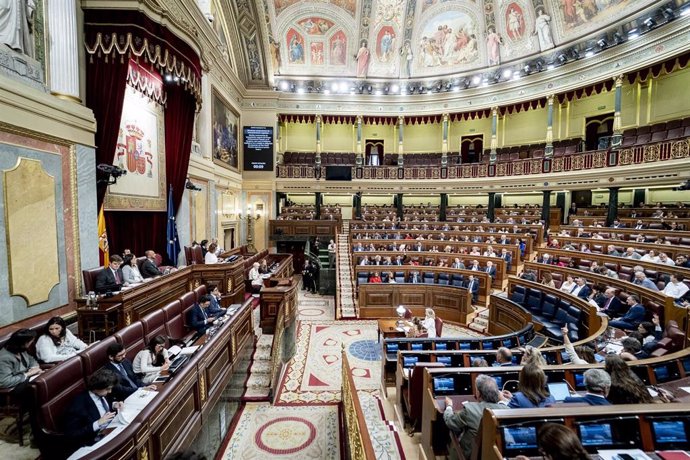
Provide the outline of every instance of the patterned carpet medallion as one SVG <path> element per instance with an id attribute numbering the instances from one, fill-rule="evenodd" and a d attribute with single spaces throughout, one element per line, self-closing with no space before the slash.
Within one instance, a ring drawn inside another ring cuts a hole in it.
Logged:
<path id="1" fill-rule="evenodd" d="M 349 358 L 355 385 L 358 390 L 372 390 L 380 387 L 381 350 L 377 340 L 377 323 L 373 321 L 301 321 L 299 325 L 297 335 L 297 346 L 295 355 L 289 364 L 279 391 L 277 404 L 301 404 L 338 402 L 340 398 L 341 378 L 341 347 L 344 343 Z"/>
<path id="2" fill-rule="evenodd" d="M 334 320 L 334 301 L 332 296 L 323 296 L 307 294 L 303 291 L 299 294 L 298 308 L 299 320 L 327 320 Z"/>
<path id="3" fill-rule="evenodd" d="M 229 460 L 250 460 L 270 458 L 275 459 L 309 459 L 340 460 L 340 451 L 338 409 L 336 405 L 291 407 L 278 407 L 263 403 L 248 403 L 242 413 L 233 434 L 232 439 L 222 458 Z"/>

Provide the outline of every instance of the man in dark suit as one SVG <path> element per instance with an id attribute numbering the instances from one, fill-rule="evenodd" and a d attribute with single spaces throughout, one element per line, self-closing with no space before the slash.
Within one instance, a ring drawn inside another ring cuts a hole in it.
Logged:
<path id="1" fill-rule="evenodd" d="M 421 278 L 418 271 L 413 271 L 409 276 L 409 282 L 415 284 L 421 283 Z"/>
<path id="2" fill-rule="evenodd" d="M 206 310 L 207 315 L 217 317 L 225 315 L 226 310 L 220 306 L 221 293 L 217 285 L 207 285 L 207 291 L 210 292 L 210 305 L 207 311 Z"/>
<path id="3" fill-rule="evenodd" d="M 142 264 L 140 272 L 144 278 L 152 278 L 158 276 L 162 276 L 163 274 L 158 268 L 155 258 L 155 253 L 152 249 L 145 252 L 146 259 Z"/>
<path id="4" fill-rule="evenodd" d="M 605 301 L 600 305 L 601 311 L 611 318 L 623 316 L 626 313 L 627 309 L 616 295 L 615 288 L 607 288 L 604 292 Z"/>
<path id="5" fill-rule="evenodd" d="M 215 317 L 208 314 L 207 311 L 211 303 L 210 295 L 205 295 L 200 298 L 198 303 L 189 311 L 187 321 L 189 327 L 197 331 L 197 333 L 205 333 L 215 319 Z"/>
<path id="6" fill-rule="evenodd" d="M 473 275 L 469 275 L 468 280 L 464 283 L 464 287 L 468 289 L 470 292 L 472 296 L 472 303 L 476 303 L 478 299 L 479 282 L 475 279 Z"/>
<path id="7" fill-rule="evenodd" d="M 506 271 L 509 271 L 511 267 L 512 263 L 512 256 L 510 252 L 505 248 L 502 248 L 501 251 L 500 258 L 504 260 L 506 264 Z"/>
<path id="8" fill-rule="evenodd" d="M 131 361 L 126 356 L 126 350 L 120 343 L 114 343 L 108 347 L 107 351 L 108 361 L 103 368 L 114 372 L 118 376 L 118 381 L 114 386 L 112 390 L 113 397 L 117 400 L 124 400 L 138 389 L 145 386 L 134 372 Z M 157 388 L 153 385 L 147 388 L 154 390 Z"/>
<path id="9" fill-rule="evenodd" d="M 571 289 L 570 294 L 575 295 L 587 301 L 589 294 L 591 294 L 591 289 L 587 286 L 585 278 L 579 277 L 576 280 L 576 285 Z"/>
<path id="10" fill-rule="evenodd" d="M 110 256 L 110 261 L 109 266 L 98 273 L 96 277 L 94 289 L 96 293 L 102 293 L 118 291 L 125 285 L 123 272 L 120 267 L 123 261 L 123 259 L 117 254 Z"/>
<path id="11" fill-rule="evenodd" d="M 495 266 L 494 266 L 492 261 L 486 261 L 486 266 L 484 270 L 491 278 L 493 280 L 495 279 L 497 271 Z"/>
<path id="12" fill-rule="evenodd" d="M 585 403 L 591 405 L 610 405 L 610 402 L 606 399 L 611 385 L 611 379 L 608 373 L 602 369 L 589 369 L 584 374 L 584 382 L 586 390 L 585 396 L 570 396 L 565 398 L 563 402 L 566 403 Z"/>
<path id="13" fill-rule="evenodd" d="M 64 432 L 73 449 L 93 444 L 101 438 L 101 432 L 105 429 L 115 416 L 122 403 L 118 402 L 112 403 L 107 399 L 119 379 L 113 371 L 101 368 L 87 379 L 87 391 L 77 395 L 67 409 L 64 415 Z"/>
<path id="14" fill-rule="evenodd" d="M 641 322 L 645 320 L 646 311 L 645 307 L 639 303 L 638 298 L 634 295 L 629 295 L 626 301 L 629 307 L 630 307 L 625 315 L 609 322 L 609 326 L 621 329 L 630 330 L 635 330 Z"/>
<path id="15" fill-rule="evenodd" d="M 459 437 L 459 443 L 464 457 L 457 453 L 454 458 L 470 458 L 473 446 L 485 408 L 499 409 L 507 407 L 500 404 L 501 394 L 494 379 L 486 375 L 479 375 L 475 382 L 475 388 L 474 395 L 477 402 L 473 401 L 463 404 L 460 410 L 456 412 L 453 411 L 453 400 L 447 397 L 445 401 L 446 405 L 443 415 L 444 421 L 453 434 Z"/>

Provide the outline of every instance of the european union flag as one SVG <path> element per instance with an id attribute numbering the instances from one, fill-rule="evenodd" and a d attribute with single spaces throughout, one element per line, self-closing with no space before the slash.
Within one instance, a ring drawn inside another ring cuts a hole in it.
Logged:
<path id="1" fill-rule="evenodd" d="M 172 186 L 170 186 L 168 195 L 167 218 L 167 254 L 174 267 L 177 266 L 177 257 L 180 251 L 180 247 L 173 206 L 172 190 Z"/>

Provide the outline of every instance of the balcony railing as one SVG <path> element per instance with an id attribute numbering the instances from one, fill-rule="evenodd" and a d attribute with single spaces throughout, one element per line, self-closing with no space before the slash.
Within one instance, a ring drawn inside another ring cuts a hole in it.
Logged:
<path id="1" fill-rule="evenodd" d="M 493 164 L 485 163 L 474 163 L 458 165 L 450 165 L 444 168 L 438 165 L 401 167 L 395 166 L 352 166 L 352 178 L 358 180 L 406 180 L 453 179 L 495 177 L 518 176 L 588 170 L 629 166 L 681 159 L 690 157 L 690 138 L 625 148 L 615 151 L 598 150 L 547 158 L 536 158 L 498 162 Z M 277 166 L 277 178 L 312 179 L 316 177 L 326 178 L 326 166 L 321 166 L 319 171 L 312 165 L 289 164 Z"/>

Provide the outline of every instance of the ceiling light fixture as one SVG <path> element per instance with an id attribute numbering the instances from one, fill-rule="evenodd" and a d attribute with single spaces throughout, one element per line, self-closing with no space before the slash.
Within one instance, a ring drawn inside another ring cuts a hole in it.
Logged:
<path id="1" fill-rule="evenodd" d="M 472 83 L 476 85 L 480 83 L 481 79 L 482 78 L 478 75 L 477 75 L 472 78 Z"/>
<path id="2" fill-rule="evenodd" d="M 289 89 L 289 85 L 288 82 L 283 80 L 284 81 L 281 81 L 279 86 L 282 91 L 286 91 Z M 166 78 L 167 80 L 167 77 Z"/>
<path id="3" fill-rule="evenodd" d="M 511 69 L 505 69 L 503 72 L 503 77 L 507 79 L 509 79 L 513 74 L 513 70 Z"/>
<path id="4" fill-rule="evenodd" d="M 566 63 L 567 62 L 567 58 L 565 54 L 559 54 L 557 58 L 558 62 L 562 65 Z"/>
<path id="5" fill-rule="evenodd" d="M 398 93 L 400 89 L 400 88 L 398 84 L 394 84 L 390 87 L 390 91 L 394 93 Z"/>
<path id="6" fill-rule="evenodd" d="M 644 21 L 644 25 L 649 29 L 651 30 L 652 29 L 658 24 L 656 22 L 651 16 Z"/>
<path id="7" fill-rule="evenodd" d="M 597 41 L 597 46 L 598 44 L 599 48 L 603 50 L 603 49 L 607 48 L 608 44 L 606 40 L 602 38 L 603 39 L 601 39 Z"/>

